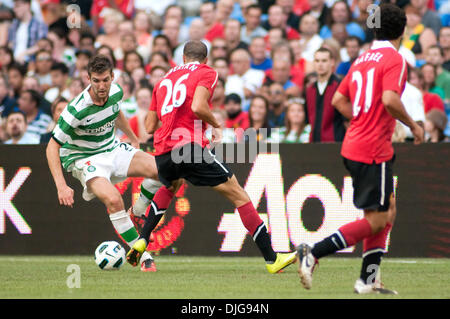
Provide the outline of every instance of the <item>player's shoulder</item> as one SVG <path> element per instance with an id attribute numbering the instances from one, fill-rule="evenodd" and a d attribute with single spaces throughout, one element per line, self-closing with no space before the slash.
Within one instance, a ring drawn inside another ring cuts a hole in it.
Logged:
<path id="1" fill-rule="evenodd" d="M 199 64 L 198 66 L 198 70 L 199 74 L 217 74 L 217 71 L 208 65 L 206 64 Z"/>
<path id="2" fill-rule="evenodd" d="M 123 90 L 120 85 L 116 83 L 112 83 L 110 89 L 109 93 L 109 97 L 110 99 L 113 98 L 115 99 L 120 100 L 123 98 Z"/>
<path id="3" fill-rule="evenodd" d="M 82 111 L 87 105 L 87 99 L 88 101 L 87 94 L 89 94 L 86 89 L 85 89 L 70 101 L 65 109 L 71 113 L 73 114 Z"/>

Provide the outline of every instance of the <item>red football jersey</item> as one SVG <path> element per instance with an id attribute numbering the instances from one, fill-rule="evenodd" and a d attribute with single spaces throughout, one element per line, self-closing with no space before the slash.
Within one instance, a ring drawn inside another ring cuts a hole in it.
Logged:
<path id="1" fill-rule="evenodd" d="M 353 109 L 353 116 L 343 142 L 341 153 L 345 158 L 355 161 L 371 164 L 375 161 L 377 164 L 390 160 L 394 153 L 391 140 L 397 122 L 387 111 L 382 102 L 382 95 L 384 91 L 391 90 L 401 95 L 405 86 L 407 75 L 407 67 L 406 62 L 389 41 L 375 41 L 370 50 L 364 53 L 354 61 L 349 71 L 339 86 L 338 91 L 350 99 Z"/>
<path id="2" fill-rule="evenodd" d="M 188 143 L 195 142 L 205 147 L 209 142 L 204 133 L 207 127 L 207 123 L 202 122 L 192 111 L 191 106 L 195 91 L 198 86 L 204 86 L 209 90 L 210 96 L 209 103 L 211 107 L 211 101 L 218 77 L 218 73 L 213 69 L 207 65 L 193 62 L 172 68 L 156 85 L 153 91 L 152 99 L 150 110 L 156 111 L 159 119 L 162 123 L 161 127 L 154 133 L 154 139 L 155 155 L 160 155 L 168 152 L 175 148 L 180 147 Z"/>

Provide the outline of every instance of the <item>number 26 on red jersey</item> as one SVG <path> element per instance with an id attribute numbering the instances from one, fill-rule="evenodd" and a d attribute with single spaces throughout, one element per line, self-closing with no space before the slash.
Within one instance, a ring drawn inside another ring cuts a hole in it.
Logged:
<path id="1" fill-rule="evenodd" d="M 173 84 L 171 80 L 167 78 L 161 81 L 160 87 L 166 87 L 166 95 L 164 99 L 163 104 L 161 108 L 161 116 L 173 112 L 174 108 L 179 107 L 185 103 L 187 92 L 186 86 L 183 82 L 189 77 L 189 73 L 187 73 L 182 76 Z"/>
<path id="2" fill-rule="evenodd" d="M 359 71 L 353 71 L 351 81 L 356 83 L 357 88 L 356 89 L 356 94 L 354 98 L 353 105 L 353 116 L 356 117 L 360 112 L 363 105 L 364 107 L 363 112 L 366 113 L 368 112 L 372 104 L 373 92 L 374 76 L 375 68 L 371 68 L 366 72 L 365 76 L 365 80 L 364 82 L 363 74 Z M 361 101 L 362 89 L 366 90 L 364 92 L 363 101 Z"/>

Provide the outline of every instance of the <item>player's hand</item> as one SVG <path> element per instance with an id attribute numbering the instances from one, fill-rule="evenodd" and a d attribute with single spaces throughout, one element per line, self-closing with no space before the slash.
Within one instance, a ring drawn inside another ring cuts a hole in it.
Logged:
<path id="1" fill-rule="evenodd" d="M 58 189 L 58 197 L 60 205 L 62 205 L 67 206 L 72 208 L 74 203 L 74 193 L 73 189 L 66 185 Z"/>
<path id="2" fill-rule="evenodd" d="M 130 144 L 135 148 L 138 149 L 140 148 L 140 144 L 138 139 L 134 139 L 130 140 Z"/>
<path id="3" fill-rule="evenodd" d="M 213 145 L 221 143 L 222 139 L 222 129 L 220 128 L 212 128 L 212 137 L 211 141 Z"/>
<path id="4" fill-rule="evenodd" d="M 419 124 L 415 123 L 415 124 L 412 128 L 411 126 L 411 131 L 414 137 L 414 144 L 417 145 L 418 145 L 424 142 L 424 131 L 422 127 Z"/>

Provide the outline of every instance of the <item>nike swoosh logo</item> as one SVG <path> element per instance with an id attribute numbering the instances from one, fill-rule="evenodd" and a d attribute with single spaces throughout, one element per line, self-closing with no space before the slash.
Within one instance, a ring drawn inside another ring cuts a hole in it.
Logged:
<path id="1" fill-rule="evenodd" d="M 309 259 L 306 253 L 305 256 L 305 263 L 306 267 L 310 267 L 309 260 L 307 259 Z M 306 252 L 306 248 L 304 252 L 305 254 Z"/>
<path id="2" fill-rule="evenodd" d="M 337 248 L 341 248 L 340 247 L 337 242 L 335 238 L 333 237 L 331 238 L 333 242 L 336 246 Z"/>
<path id="3" fill-rule="evenodd" d="M 92 117 L 91 119 L 87 119 L 86 121 L 87 123 L 92 121 Z"/>

